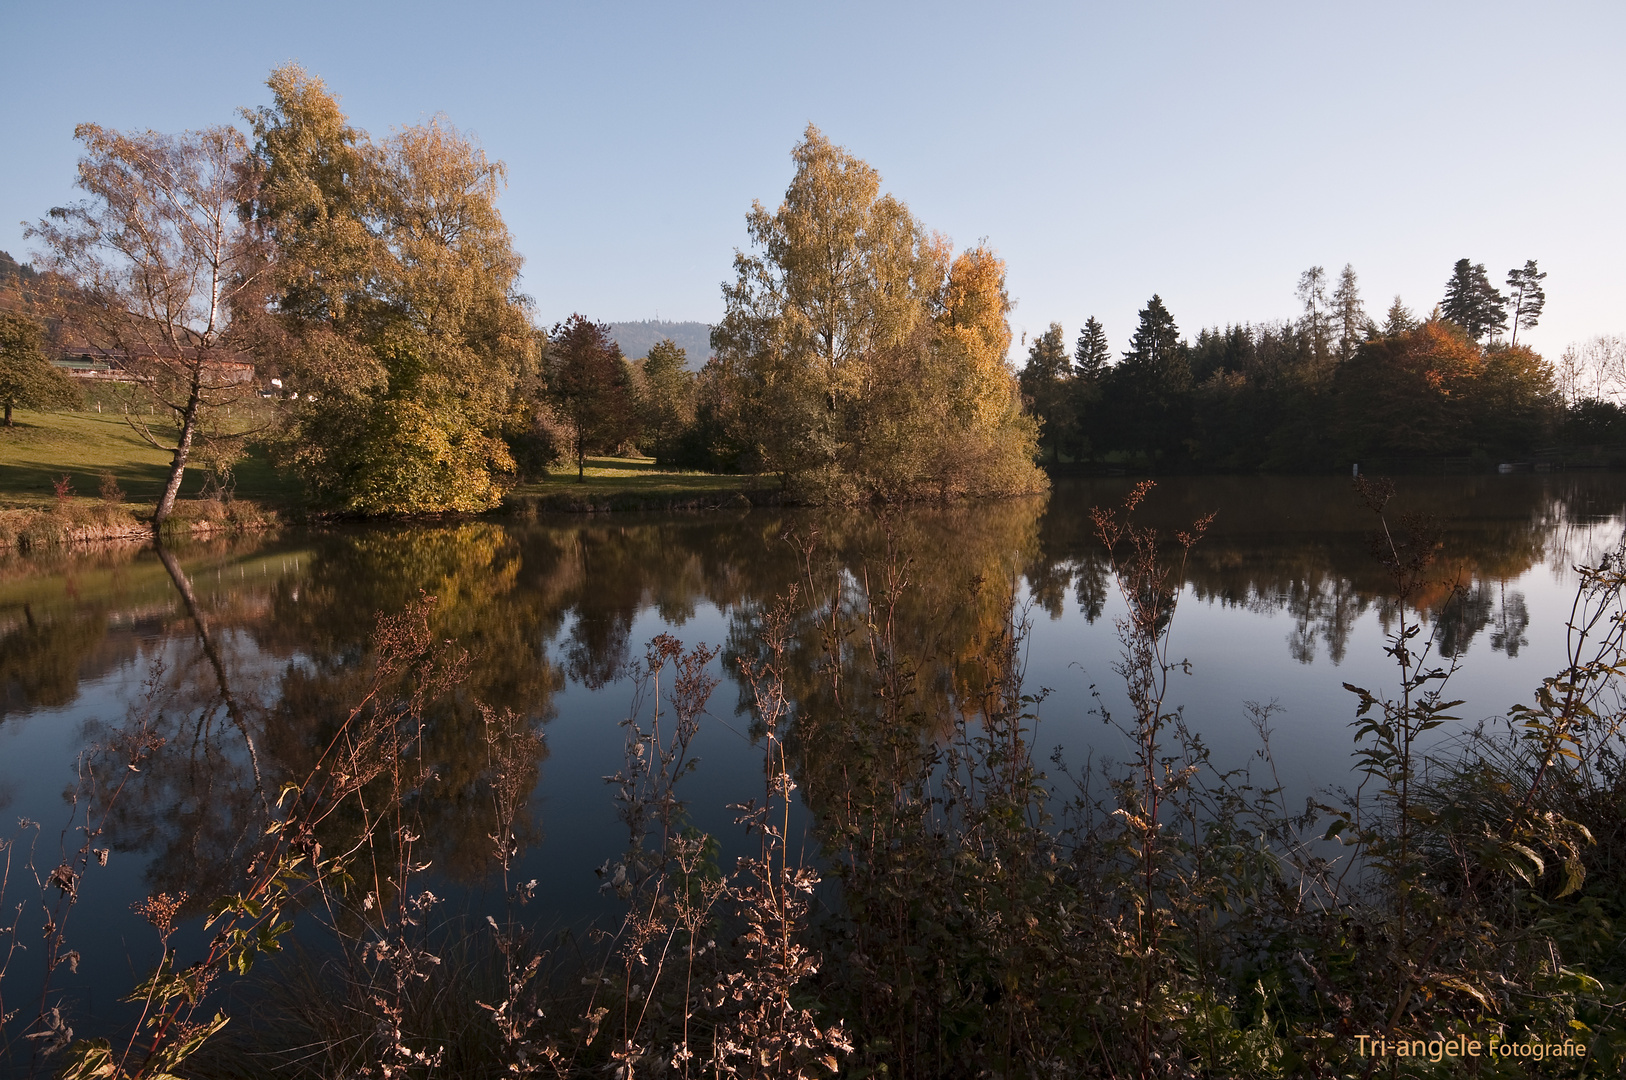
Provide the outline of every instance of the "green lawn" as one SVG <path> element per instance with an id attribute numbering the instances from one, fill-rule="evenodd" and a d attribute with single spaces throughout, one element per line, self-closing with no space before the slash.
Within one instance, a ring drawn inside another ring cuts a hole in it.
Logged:
<path id="1" fill-rule="evenodd" d="M 117 413 L 88 411 L 38 412 L 19 408 L 15 411 L 13 428 L 0 427 L 0 504 L 12 506 L 47 505 L 54 501 L 54 481 L 65 473 L 69 475 L 76 495 L 96 497 L 103 472 L 110 472 L 131 501 L 156 501 L 167 477 L 170 455 L 146 444 Z M 297 482 L 278 475 L 261 448 L 256 448 L 234 469 L 237 497 L 277 501 L 297 500 L 301 490 Z M 183 482 L 182 495 L 196 494 L 203 482 L 202 470 L 188 470 Z M 155 424 L 153 433 L 161 439 L 174 429 Z"/>
<path id="2" fill-rule="evenodd" d="M 103 472 L 111 472 L 131 502 L 155 502 L 167 477 L 170 455 L 147 445 L 112 407 L 96 413 L 93 399 L 90 411 L 14 411 L 14 428 L 0 427 L 0 507 L 45 507 L 54 504 L 54 481 L 66 472 L 77 496 L 97 497 Z M 520 501 L 607 503 L 647 506 L 778 488 L 777 478 L 723 475 L 659 470 L 653 459 L 588 458 L 585 482 L 578 483 L 574 465 L 557 467 L 547 480 L 519 485 L 512 494 Z M 303 492 L 297 480 L 277 473 L 262 447 L 254 447 L 234 471 L 237 497 L 273 504 L 298 502 Z M 203 470 L 188 468 L 181 494 L 196 494 L 204 482 Z M 155 424 L 154 433 L 162 438 L 171 432 Z"/>
<path id="3" fill-rule="evenodd" d="M 517 496 L 571 495 L 589 498 L 616 496 L 640 496 L 659 498 L 709 495 L 778 488 L 777 478 L 742 475 L 727 475 L 661 470 L 651 458 L 590 457 L 586 458 L 585 479 L 579 483 L 574 463 L 557 465 L 546 480 L 519 485 L 512 493 Z"/>

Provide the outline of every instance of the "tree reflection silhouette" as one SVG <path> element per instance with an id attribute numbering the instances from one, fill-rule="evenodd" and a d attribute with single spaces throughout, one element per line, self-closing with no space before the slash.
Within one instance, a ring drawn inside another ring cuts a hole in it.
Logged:
<path id="1" fill-rule="evenodd" d="M 515 712 L 531 735 L 545 730 L 567 679 L 599 691 L 612 687 L 636 648 L 633 629 L 652 610 L 677 634 L 704 604 L 726 613 L 729 629 L 723 669 L 745 704 L 737 659 L 758 656 L 762 610 L 797 584 L 789 647 L 795 766 L 814 801 L 834 769 L 882 767 L 861 756 L 925 752 L 943 735 L 941 723 L 995 675 L 976 666 L 1004 630 L 1013 586 L 1054 619 L 1063 615 L 1069 592 L 1086 620 L 1100 619 L 1108 606 L 1108 570 L 1089 532 L 1089 506 L 1117 504 L 1128 480 L 1058 481 L 1051 498 L 898 509 L 886 516 L 860 511 L 764 511 L 581 519 L 508 525 L 491 522 L 341 529 L 140 554 L 44 560 L 35 578 L 16 560 L 0 568 L 0 716 L 71 703 L 82 680 L 129 661 L 156 634 L 166 666 L 162 720 L 167 746 L 150 764 L 114 826 L 121 848 L 151 852 L 153 887 L 200 896 L 218 891 L 255 813 L 255 754 L 266 790 L 308 770 L 372 671 L 371 635 L 378 613 L 399 613 L 423 594 L 438 598 L 429 617 L 435 634 L 469 653 L 465 683 L 425 710 L 424 752 L 437 778 L 419 794 L 430 857 L 450 876 L 474 881 L 489 871 L 490 757 L 480 705 Z M 1368 558 L 1367 519 L 1343 485 L 1314 478 L 1215 478 L 1160 485 L 1143 510 L 1147 524 L 1169 531 L 1217 505 L 1215 526 L 1187 564 L 1184 584 L 1200 602 L 1289 617 L 1286 652 L 1297 663 L 1344 662 L 1352 630 L 1362 618 L 1385 619 L 1382 572 Z M 1459 569 L 1468 591 L 1455 611 L 1444 588 L 1419 599 L 1449 652 L 1464 653 L 1484 634 L 1495 651 L 1517 657 L 1531 619 L 1524 594 L 1505 585 L 1539 563 L 1567 567 L 1576 522 L 1621 516 L 1626 486 L 1611 477 L 1552 477 L 1403 480 L 1399 490 L 1448 521 L 1436 563 Z M 868 619 L 878 598 L 885 598 L 887 649 L 871 649 Z M 546 741 L 527 742 L 527 791 L 541 780 Z M 516 824 L 520 844 L 535 844 L 544 825 L 529 811 Z M 243 562 L 270 561 L 273 574 L 241 576 Z M 333 820 L 335 843 L 360 823 Z M 297 539 L 297 572 L 281 555 Z"/>

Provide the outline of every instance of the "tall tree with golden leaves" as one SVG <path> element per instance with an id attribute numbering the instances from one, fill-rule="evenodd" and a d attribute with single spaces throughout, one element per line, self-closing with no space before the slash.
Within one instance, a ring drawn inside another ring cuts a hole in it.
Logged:
<path id="1" fill-rule="evenodd" d="M 753 432 L 760 463 L 784 476 L 792 493 L 814 501 L 853 502 L 1035 490 L 1044 482 L 1031 463 L 1036 427 L 1022 416 L 1014 379 L 1004 360 L 1010 342 L 1002 262 L 982 247 L 955 258 L 947 238 L 928 232 L 893 195 L 881 194 L 879 173 L 810 126 L 792 154 L 797 172 L 776 212 L 755 203 L 746 223 L 755 251 L 735 255 L 736 280 L 724 287 L 726 314 L 712 335 L 719 363 L 736 381 L 737 430 Z"/>
<path id="2" fill-rule="evenodd" d="M 350 124 L 320 80 L 289 64 L 269 79 L 275 104 L 250 115 L 263 181 L 253 201 L 256 223 L 274 250 L 265 307 L 286 337 L 282 354 L 291 382 L 303 393 L 294 417 L 288 457 L 319 493 L 351 509 L 372 512 L 486 509 L 497 502 L 514 462 L 499 435 L 516 384 L 537 362 L 535 341 L 517 285 L 520 262 L 496 205 L 506 171 L 441 117 L 406 129 L 377 144 Z"/>

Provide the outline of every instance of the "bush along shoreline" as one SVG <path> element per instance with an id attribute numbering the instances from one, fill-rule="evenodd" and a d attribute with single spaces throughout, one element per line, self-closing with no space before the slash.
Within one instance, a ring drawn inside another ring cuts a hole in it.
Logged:
<path id="1" fill-rule="evenodd" d="M 242 863 L 214 899 L 154 895 L 137 907 L 164 945 L 163 962 L 133 992 L 143 1014 L 127 1039 L 75 1039 L 48 985 L 5 1052 L 38 1075 L 133 1080 L 175 1075 L 241 1076 L 1112 1077 L 1616 1076 L 1626 1059 L 1626 964 L 1615 928 L 1626 915 L 1626 710 L 1618 693 L 1626 658 L 1626 545 L 1581 568 L 1562 670 L 1502 717 L 1443 744 L 1427 736 L 1454 719 L 1453 661 L 1440 653 L 1419 604 L 1435 587 L 1436 521 L 1386 516 L 1392 484 L 1360 484 L 1390 586 L 1389 685 L 1349 686 L 1357 786 L 1289 807 L 1272 763 L 1270 706 L 1253 708 L 1260 752 L 1252 770 L 1222 770 L 1170 690 L 1186 668 L 1169 650 L 1188 558 L 1209 521 L 1163 536 L 1135 519 L 1150 482 L 1092 517 L 1124 609 L 1116 621 L 1128 710 L 1092 709 L 1128 748 L 1117 764 L 1035 756 L 1046 695 L 1023 686 L 1024 613 L 1013 584 L 976 580 L 963 598 L 977 630 L 942 656 L 899 630 L 923 583 L 889 538 L 855 589 L 812 536 L 797 539 L 804 579 L 759 612 L 731 653 L 762 767 L 760 795 L 735 809 L 750 852 L 726 867 L 718 838 L 691 825 L 684 793 L 692 738 L 708 720 L 714 652 L 659 634 L 634 673 L 622 768 L 605 780 L 628 841 L 599 870 L 621 918 L 585 937 L 545 935 L 533 883 L 516 880 L 544 732 L 528 718 L 468 699 L 471 657 L 432 628 L 433 597 L 383 618 L 304 756 L 267 774 L 243 724 L 254 790 Z M 486 868 L 503 889 L 496 908 L 453 920 L 429 886 L 428 796 L 437 789 L 436 717 L 474 708 L 486 769 L 459 782 L 490 815 Z M 163 741 L 164 703 L 138 705 L 83 773 L 81 848 L 50 873 L 13 875 L 10 906 L 38 883 L 49 972 L 69 962 L 68 915 L 107 859 L 100 826 Z M 322 960 L 277 957 L 296 917 L 331 938 Z M 208 942 L 186 954 L 171 939 L 183 918 L 208 918 Z M 792 833 L 801 804 L 811 843 Z"/>
<path id="2" fill-rule="evenodd" d="M 640 472 L 629 468 L 618 475 L 589 477 L 588 483 L 529 483 L 510 490 L 499 506 L 483 511 L 376 513 L 339 509 L 291 496 L 272 498 L 200 496 L 178 499 L 159 532 L 163 540 L 258 531 L 290 525 L 411 522 L 433 524 L 478 518 L 532 520 L 544 515 L 572 515 L 617 512 L 699 512 L 785 505 L 787 501 L 777 478 L 745 476 L 722 477 Z M 100 496 L 75 493 L 72 478 L 66 472 L 53 481 L 55 501 L 43 501 L 29 492 L 32 503 L 0 508 L 0 550 L 27 552 L 64 544 L 138 542 L 154 538 L 152 499 L 128 501 L 110 472 L 102 472 Z"/>
<path id="3" fill-rule="evenodd" d="M 177 500 L 172 516 L 161 526 L 160 539 L 171 540 L 262 531 L 292 525 L 316 525 L 348 522 L 437 524 L 482 517 L 528 521 L 546 515 L 657 512 L 675 513 L 738 510 L 786 505 L 778 489 L 746 489 L 731 492 L 654 494 L 627 492 L 579 492 L 525 493 L 510 496 L 499 509 L 480 515 L 464 513 L 436 513 L 376 515 L 272 507 L 252 500 Z M 109 503 L 69 498 L 53 506 L 0 509 L 0 549 L 26 553 L 63 545 L 153 541 L 152 508 L 138 504 Z"/>
<path id="4" fill-rule="evenodd" d="M 26 553 L 58 545 L 152 541 L 155 537 L 150 506 L 69 497 L 49 507 L 0 509 L 0 548 Z M 285 524 L 284 512 L 249 500 L 223 501 L 204 499 L 177 501 L 172 516 L 165 521 L 158 535 L 167 540 L 267 530 Z"/>

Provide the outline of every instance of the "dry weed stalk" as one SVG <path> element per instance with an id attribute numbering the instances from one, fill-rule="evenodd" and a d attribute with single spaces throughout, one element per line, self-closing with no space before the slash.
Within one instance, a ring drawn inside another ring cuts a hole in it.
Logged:
<path id="1" fill-rule="evenodd" d="M 1164 745 L 1166 729 L 1180 719 L 1179 710 L 1168 707 L 1169 679 L 1176 670 L 1189 671 L 1189 661 L 1172 659 L 1168 637 L 1184 580 L 1185 559 L 1212 521 L 1211 513 L 1175 535 L 1181 556 L 1173 563 L 1165 562 L 1157 530 L 1134 524 L 1132 515 L 1154 485 L 1143 480 L 1125 497 L 1121 519 L 1115 510 L 1097 507 L 1091 512 L 1097 538 L 1105 548 L 1126 612 L 1115 620 L 1124 652 L 1114 669 L 1125 682 L 1132 714 L 1128 723 L 1115 725 L 1133 744 L 1132 773 L 1116 782 L 1120 802 L 1116 812 L 1125 825 L 1129 853 L 1137 867 L 1137 881 L 1129 898 L 1133 921 L 1133 953 L 1138 969 L 1136 1063 L 1143 1076 L 1159 1072 L 1162 1060 L 1156 1028 L 1175 1014 L 1168 996 L 1173 988 L 1161 972 L 1168 964 L 1161 954 L 1163 936 L 1171 924 L 1166 845 L 1166 804 L 1188 790 L 1199 767 L 1190 754 L 1170 753 Z M 1103 707 L 1103 720 L 1115 723 Z"/>
<path id="2" fill-rule="evenodd" d="M 30 1048 L 30 1072 L 39 1070 L 51 1056 L 73 1045 L 73 1032 L 62 1012 L 61 1003 L 53 1000 L 54 976 L 63 967 L 77 972 L 81 953 L 68 947 L 67 929 L 90 865 L 106 866 L 111 850 L 104 845 L 107 823 L 131 781 L 165 742 L 157 730 L 163 695 L 164 665 L 156 661 L 149 669 L 131 725 L 111 737 L 108 747 L 88 747 L 77 759 L 75 784 L 68 790 L 70 824 L 60 836 L 57 865 L 46 873 L 34 862 L 40 825 L 25 819 L 21 829 L 35 834 L 18 869 L 30 877 L 43 925 L 43 970 L 34 1017 L 22 1036 Z M 12 908 L 12 923 L 2 930 L 9 940 L 5 960 L 0 963 L 0 1029 L 21 1010 L 7 1007 L 3 982 L 15 953 L 25 948 L 17 939 L 17 931 L 30 902 L 19 899 Z M 5 868 L 0 880 L 0 899 L 5 898 L 11 882 L 17 837 L 4 840 Z M 0 1052 L 9 1059 L 15 1048 L 8 1037 Z M 102 750 L 109 761 L 105 773 L 101 766 Z M 69 834 L 76 834 L 78 843 L 70 849 Z"/>
<path id="3" fill-rule="evenodd" d="M 106 1040 L 77 1041 L 70 1049 L 64 1080 L 145 1080 L 170 1075 L 228 1022 L 224 1012 L 202 1020 L 200 1013 L 214 983 L 227 972 L 247 973 L 258 955 L 278 951 L 294 910 L 309 896 L 321 896 L 331 911 L 344 902 L 356 866 L 365 855 L 375 898 L 395 895 L 395 918 L 386 921 L 370 950 L 393 972 L 393 986 L 378 996 L 383 1044 L 375 1060 L 386 1077 L 434 1060 L 434 1051 L 408 1045 L 399 1027 L 399 995 L 436 960 L 413 942 L 407 932 L 434 901 L 429 893 L 408 894 L 409 876 L 424 869 L 412 856 L 413 824 L 402 807 L 404 791 L 425 779 L 413 756 L 427 705 L 462 680 L 465 658 L 431 633 L 427 619 L 432 598 L 424 598 L 399 616 L 380 618 L 374 641 L 376 664 L 364 694 L 345 716 L 308 775 L 283 785 L 262 843 L 248 865 L 243 891 L 215 901 L 207 924 L 215 930 L 203 957 L 183 968 L 168 943 L 168 926 L 155 923 L 165 952 L 161 964 L 135 991 L 142 1013 L 124 1046 L 116 1049 Z M 361 837 L 338 854 L 323 850 L 323 826 L 344 804 L 357 804 L 364 822 Z M 392 830 L 398 856 L 392 874 L 378 863 L 373 840 L 380 827 Z M 368 785 L 379 778 L 387 778 L 393 806 L 379 811 L 369 806 Z M 130 736 L 139 750 L 142 727 Z"/>
<path id="4" fill-rule="evenodd" d="M 808 1078 L 839 1070 L 839 1055 L 853 1050 L 843 1021 L 822 1027 L 814 1010 L 794 1000 L 797 990 L 818 972 L 821 960 L 802 940 L 806 932 L 810 898 L 820 878 L 815 869 L 790 862 L 788 846 L 792 797 L 795 789 L 783 743 L 794 712 L 784 684 L 794 590 L 765 614 L 760 637 L 767 656 L 756 662 L 742 656 L 739 664 L 751 692 L 755 716 L 763 731 L 765 784 L 763 801 L 737 805 L 738 821 L 761 838 L 758 856 L 740 859 L 739 876 L 745 880 L 728 891 L 746 925 L 742 970 L 726 971 L 710 989 L 710 1003 L 719 1013 L 710 1063 L 717 1076 L 756 1078 Z"/>

